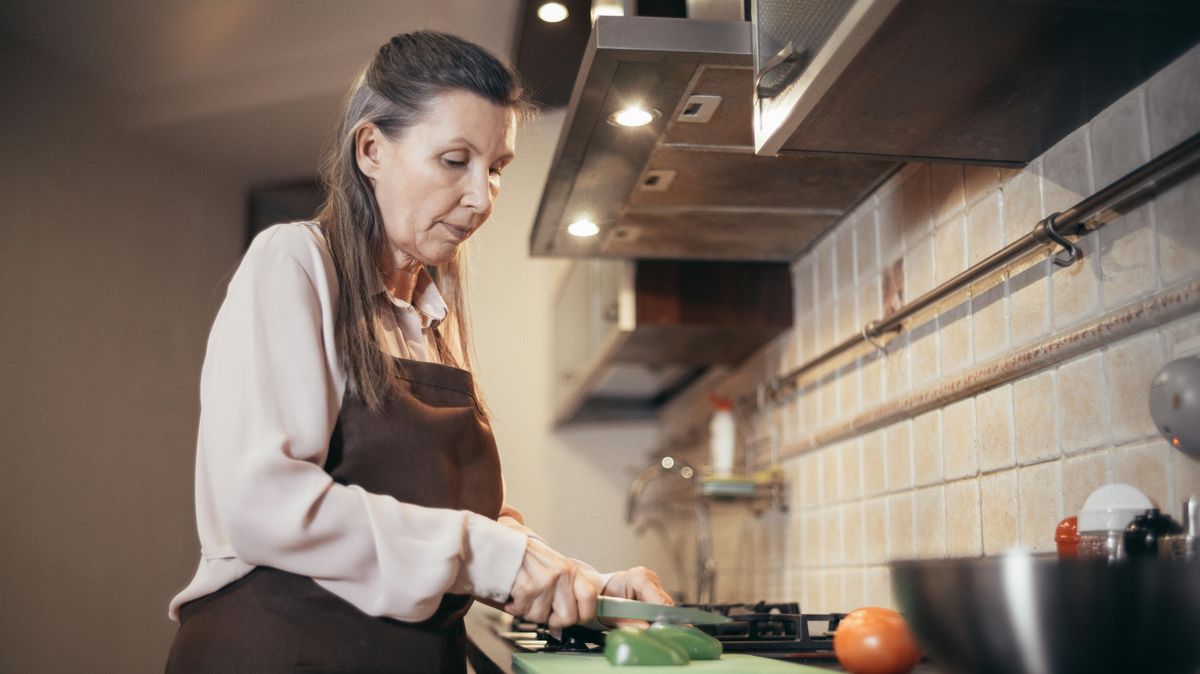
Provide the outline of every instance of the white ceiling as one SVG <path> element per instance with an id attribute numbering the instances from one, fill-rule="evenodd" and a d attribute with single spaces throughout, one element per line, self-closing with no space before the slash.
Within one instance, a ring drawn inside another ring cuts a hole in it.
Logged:
<path id="1" fill-rule="evenodd" d="M 321 146 L 329 134 L 340 101 L 353 78 L 380 45 L 395 34 L 424 28 L 457 33 L 511 61 L 515 52 L 520 0 L 192 0 L 38 0 L 0 3 L 0 33 L 45 54 L 112 93 L 121 122 L 135 135 L 190 163 L 246 185 L 266 185 L 314 176 Z"/>

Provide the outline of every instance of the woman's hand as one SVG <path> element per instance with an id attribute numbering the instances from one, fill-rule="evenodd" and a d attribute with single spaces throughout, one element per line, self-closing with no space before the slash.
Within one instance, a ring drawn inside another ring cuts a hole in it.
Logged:
<path id="1" fill-rule="evenodd" d="M 512 590 L 512 600 L 503 607 L 506 612 L 533 622 L 546 624 L 552 628 L 559 628 L 593 620 L 595 616 L 597 597 L 597 588 L 587 580 L 578 565 L 560 554 L 535 537 L 530 537 L 527 543 L 526 552 Z"/>
<path id="2" fill-rule="evenodd" d="M 672 605 L 673 601 L 663 588 L 655 571 L 639 566 L 627 570 L 614 573 L 603 589 L 602 594 L 606 596 L 611 596 L 642 601 L 650 603 Z"/>

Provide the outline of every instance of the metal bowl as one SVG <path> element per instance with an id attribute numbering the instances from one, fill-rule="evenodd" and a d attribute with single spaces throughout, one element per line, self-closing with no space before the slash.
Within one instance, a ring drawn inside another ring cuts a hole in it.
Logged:
<path id="1" fill-rule="evenodd" d="M 1015 553 L 998 557 L 920 561 L 898 561 L 890 563 L 893 588 L 900 607 L 921 646 L 941 670 L 965 674 L 1089 674 L 1151 672 L 1158 674 L 1195 674 L 1200 668 L 1200 563 L 1153 559 L 1111 566 L 1104 560 L 1069 560 Z"/>

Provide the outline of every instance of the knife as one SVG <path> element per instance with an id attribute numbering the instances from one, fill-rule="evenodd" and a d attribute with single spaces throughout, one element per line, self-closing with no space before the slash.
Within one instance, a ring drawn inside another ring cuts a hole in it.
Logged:
<path id="1" fill-rule="evenodd" d="M 686 623 L 696 625 L 707 625 L 731 622 L 730 618 L 720 614 L 689 607 L 680 607 L 649 603 L 620 598 L 603 596 L 598 598 L 597 611 L 597 618 L 614 618 L 644 620 L 650 622 L 664 622 L 676 624 Z"/>

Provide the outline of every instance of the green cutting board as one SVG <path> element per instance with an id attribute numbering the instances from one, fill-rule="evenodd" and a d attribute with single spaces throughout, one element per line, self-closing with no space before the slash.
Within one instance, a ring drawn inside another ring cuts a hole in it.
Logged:
<path id="1" fill-rule="evenodd" d="M 829 674 L 828 670 L 755 656 L 740 654 L 724 654 L 720 660 L 693 661 L 686 665 L 676 666 L 631 666 L 613 667 L 599 654 L 571 654 L 519 653 L 513 655 L 514 671 L 520 674 L 738 674 Z"/>

